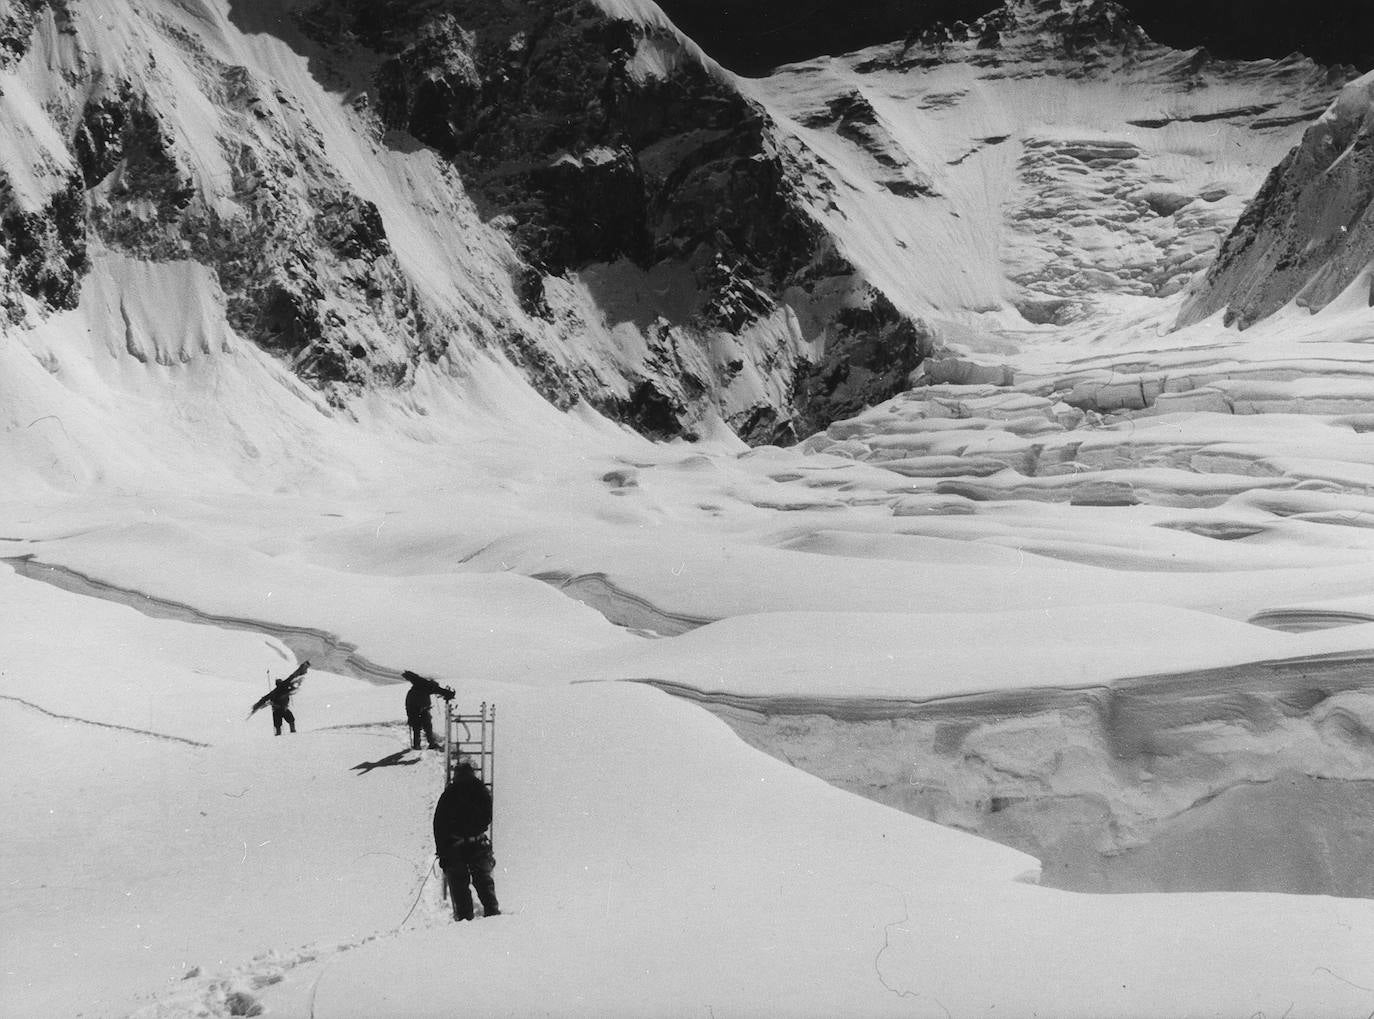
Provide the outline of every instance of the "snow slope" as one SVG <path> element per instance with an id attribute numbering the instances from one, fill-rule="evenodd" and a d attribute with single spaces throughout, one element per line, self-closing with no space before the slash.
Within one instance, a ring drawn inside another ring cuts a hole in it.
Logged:
<path id="1" fill-rule="evenodd" d="M 1272 789 L 1275 768 L 1346 790 L 1367 779 L 1367 626 L 1291 635 L 1246 620 L 1368 619 L 1367 441 L 1348 411 L 1288 404 L 1284 415 L 1094 416 L 1036 392 L 1061 378 L 1027 355 L 1028 387 L 931 387 L 842 424 L 800 449 L 741 451 L 736 443 L 654 446 L 596 420 L 539 408 L 499 370 L 478 376 L 466 406 L 435 399 L 423 413 L 381 401 L 355 424 L 303 408 L 297 436 L 241 460 L 211 425 L 175 425 L 182 386 L 139 381 L 158 368 L 103 354 L 135 381 L 87 375 L 91 404 L 56 404 L 96 472 L 78 489 L 29 452 L 34 487 L 11 489 L 3 505 L 4 555 L 33 557 L 5 586 L 7 633 L 24 648 L 3 676 L 15 733 L 8 809 L 34 837 L 5 842 L 16 967 L 5 976 L 5 1007 L 23 1014 L 224 1014 L 251 998 L 280 1015 L 413 1015 L 475 1001 L 482 1012 L 672 1014 L 697 1005 L 740 1014 L 998 1010 L 1074 1015 L 1350 1013 L 1365 1004 L 1368 900 L 1257 894 L 1086 897 L 1014 881 L 1037 868 L 1033 858 L 840 792 L 751 749 L 703 712 L 656 689 L 571 680 L 645 679 L 715 706 L 756 746 L 881 802 L 1027 847 L 1093 876 L 1115 857 L 1145 872 L 1201 873 L 1217 838 L 1245 873 L 1203 873 L 1196 887 L 1301 890 L 1297 878 L 1358 850 L 1335 829 L 1324 855 L 1258 883 L 1236 831 L 1246 789 Z M 397 693 L 373 682 L 403 667 L 430 671 L 503 711 L 499 884 L 509 917 L 451 930 L 425 872 L 435 764 L 406 764 Z M 1142 704 L 1144 723 L 1173 742 L 1130 751 L 1128 770 L 1079 718 L 1096 693 L 1176 670 L 1194 697 Z M 271 672 L 343 644 L 357 650 L 311 676 L 297 706 L 303 730 L 294 743 L 240 718 Z M 1087 794 L 1117 806 L 1115 855 L 1060 845 L 1066 809 Z M 1065 498 L 1025 485 L 1030 450 L 1075 492 L 1129 482 L 1134 498 Z M 1338 310 L 1299 320 L 1315 341 L 1339 342 L 1360 319 Z M 216 360 L 227 396 L 249 399 L 254 358 Z M 55 770 L 30 763 L 57 739 L 83 749 Z M 1263 691 L 1250 680 L 1278 659 L 1300 663 Z M 974 692 L 982 698 L 964 716 L 921 716 Z M 894 734 L 886 743 L 844 727 L 852 717 Z M 108 599 L 201 624 L 149 621 Z M 135 789 L 108 822 L 106 804 Z M 1190 364 L 1193 349 L 1156 354 Z"/>
<path id="2" fill-rule="evenodd" d="M 1020 1014 L 1237 1014 L 1302 1003 L 1310 1013 L 1343 1014 L 1364 1004 L 1370 975 L 1363 951 L 1374 917 L 1359 901 L 1255 895 L 1106 898 L 1069 895 L 1022 884 L 1036 864 L 1020 854 L 849 796 L 751 750 L 697 708 L 643 687 L 611 685 L 498 686 L 478 678 L 487 662 L 478 653 L 443 675 L 466 702 L 495 697 L 501 708 L 497 879 L 507 916 L 459 928 L 444 919 L 434 879 L 421 886 L 429 856 L 426 822 L 437 788 L 437 755 L 404 754 L 396 690 L 312 672 L 296 702 L 302 733 L 276 740 L 262 715 L 245 724 L 202 697 L 243 708 L 267 669 L 284 670 L 291 662 L 276 641 L 146 616 L 6 575 L 5 602 L 73 620 L 77 644 L 48 628 L 24 626 L 27 651 L 5 669 L 7 685 L 38 676 L 25 705 L 6 699 L 10 773 L 28 776 L 5 787 L 6 810 L 25 835 L 5 842 L 7 933 L 6 1009 L 20 1014 L 220 1014 L 261 1004 L 269 1015 L 439 1015 L 461 1006 L 485 1014 L 672 1014 L 706 1007 L 722 1014 L 896 1014 L 966 1014 L 993 1006 Z M 65 708 L 97 722 L 118 716 L 109 681 L 139 683 L 149 715 L 123 730 L 40 713 Z M 400 638 L 383 650 L 389 662 L 410 661 L 411 642 Z M 65 746 L 49 767 L 30 767 L 56 740 Z M 544 682 L 579 678 L 551 659 Z"/>
<path id="3" fill-rule="evenodd" d="M 834 430 L 847 453 L 651 445 L 593 421 L 540 412 L 517 421 L 499 373 L 485 379 L 486 405 L 345 424 L 326 418 L 305 433 L 332 455 L 317 470 L 272 449 L 253 467 L 251 494 L 229 473 L 197 472 L 195 488 L 152 470 L 145 486 L 33 491 L 4 503 L 5 555 L 32 557 L 4 586 L 7 628 L 23 640 L 3 679 L 17 734 L 11 812 L 42 837 L 5 843 L 15 930 L 33 930 L 4 994 L 22 1014 L 65 1014 L 74 998 L 61 978 L 75 951 L 85 962 L 81 1007 L 99 1014 L 225 1012 L 236 990 L 283 1014 L 419 1015 L 458 999 L 498 1013 L 675 1013 L 691 1003 L 752 1015 L 767 1001 L 783 1013 L 1001 1008 L 1019 1014 L 1244 1014 L 1300 1002 L 1312 1014 L 1342 1014 L 1362 1002 L 1364 927 L 1374 919 L 1359 900 L 1253 895 L 1086 898 L 1014 882 L 1037 867 L 1031 858 L 843 794 L 750 749 L 698 708 L 642 686 L 568 684 L 623 676 L 734 703 L 794 725 L 752 742 L 818 771 L 850 760 L 832 750 L 813 761 L 806 713 L 867 717 L 901 734 L 899 712 L 974 692 L 991 699 L 993 717 L 1032 734 L 1006 746 L 1003 777 L 1081 790 L 1082 759 L 1045 760 L 1066 723 L 1054 691 L 1131 685 L 1142 674 L 1198 675 L 1200 712 L 1181 706 L 1166 716 L 1192 751 L 1175 751 L 1157 802 L 1178 808 L 1247 774 L 1209 764 L 1208 739 L 1255 739 L 1237 762 L 1266 757 L 1261 700 L 1242 710 L 1232 735 L 1204 705 L 1244 685 L 1249 663 L 1365 653 L 1367 627 L 1285 635 L 1244 621 L 1309 605 L 1367 608 L 1367 528 L 1326 524 L 1321 513 L 1360 513 L 1355 489 L 1244 486 L 1209 509 L 1167 498 L 1120 506 L 1028 500 L 994 471 L 985 500 L 937 491 L 948 453 L 907 445 L 928 434 L 988 438 L 1049 401 L 979 389 L 983 416 L 908 416 L 973 394 L 934 389 Z M 360 659 L 373 680 L 414 667 L 502 705 L 500 888 L 511 915 L 461 931 L 447 927 L 431 881 L 398 935 L 429 858 L 424 826 L 436 792 L 433 762 L 406 764 L 396 690 L 350 677 Z M 1363 460 L 1365 445 L 1328 415 L 1247 418 L 1194 413 L 1159 422 L 1170 445 L 1203 435 L 1224 450 L 1243 443 L 1299 464 Z M 303 731 L 293 743 L 238 715 L 290 658 L 346 645 L 357 655 L 312 674 L 297 705 Z M 858 762 L 870 779 L 895 764 L 897 789 L 971 780 L 921 747 L 973 749 L 997 734 L 975 715 L 965 737 L 925 733 Z M 1361 776 L 1360 712 L 1346 712 L 1291 745 L 1287 761 L 1314 774 Z M 1117 430 L 1081 428 L 1118 456 L 1152 450 L 1151 418 Z M 1007 792 L 983 781 L 941 816 L 978 831 L 992 798 Z M 90 747 L 55 771 L 24 764 L 55 738 Z M 89 829 L 114 788 L 138 788 L 118 817 Z M 1131 828 L 1149 851 L 1152 813 L 1141 806 Z M 682 634 L 653 640 L 607 624 L 607 616 L 649 631 Z M 858 454 L 887 435 L 899 459 Z M 251 790 L 249 814 L 214 812 Z M 1107 793 L 1132 810 L 1143 801 L 1122 786 Z M 367 894 L 311 895 L 325 881 Z M 275 854 L 246 872 L 245 848 Z M 146 448 L 129 442 L 125 455 L 156 465 Z M 109 600 L 175 618 L 155 622 Z"/>

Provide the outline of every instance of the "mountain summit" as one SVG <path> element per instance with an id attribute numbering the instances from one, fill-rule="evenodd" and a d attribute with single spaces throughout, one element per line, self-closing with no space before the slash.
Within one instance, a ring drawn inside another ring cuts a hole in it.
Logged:
<path id="1" fill-rule="evenodd" d="M 942 50 L 952 44 L 971 44 L 976 50 L 995 51 L 999 58 L 1034 59 L 1074 58 L 1088 65 L 1094 56 L 1106 54 L 1128 54 L 1139 48 L 1154 45 L 1125 8 L 1112 0 L 1008 0 L 1002 6 L 967 23 L 962 21 L 942 22 L 926 28 L 915 36 L 924 44 Z"/>

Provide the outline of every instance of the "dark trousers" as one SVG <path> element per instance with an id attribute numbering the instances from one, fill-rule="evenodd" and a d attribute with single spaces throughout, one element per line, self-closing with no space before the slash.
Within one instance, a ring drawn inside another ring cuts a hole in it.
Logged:
<path id="1" fill-rule="evenodd" d="M 455 920 L 473 920 L 474 908 L 470 887 L 475 890 L 482 905 L 484 917 L 498 915 L 500 911 L 495 892 L 493 875 L 494 857 L 488 838 L 484 835 L 478 839 L 458 844 L 440 861 L 448 882 Z"/>
<path id="2" fill-rule="evenodd" d="M 288 707 L 279 707 L 274 705 L 272 709 L 272 716 L 275 731 L 277 735 L 281 735 L 283 720 L 287 723 L 292 733 L 296 732 L 296 726 L 294 716 Z"/>
<path id="3" fill-rule="evenodd" d="M 412 735 L 412 749 L 420 749 L 422 734 L 427 741 L 427 745 L 432 749 L 437 749 L 441 746 L 433 730 L 432 717 L 428 712 L 422 715 L 412 717 L 408 720 Z"/>

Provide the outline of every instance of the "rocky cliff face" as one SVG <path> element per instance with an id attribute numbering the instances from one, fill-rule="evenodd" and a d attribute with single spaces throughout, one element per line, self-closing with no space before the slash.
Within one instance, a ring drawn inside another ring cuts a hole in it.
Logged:
<path id="1" fill-rule="evenodd" d="M 749 441 L 787 441 L 902 388 L 921 358 L 920 328 L 846 262 L 794 192 L 797 168 L 775 140 L 769 116 L 660 15 L 636 19 L 583 0 L 519 3 L 324 0 L 270 12 L 258 5 L 140 3 L 122 10 L 114 35 L 102 0 L 78 5 L 26 0 L 10 6 L 0 27 L 5 87 L 27 111 L 10 129 L 21 157 L 0 166 L 0 305 L 14 327 L 76 306 L 92 259 L 104 251 L 155 262 L 190 260 L 211 267 L 224 299 L 223 315 L 236 332 L 275 353 L 339 407 L 371 387 L 406 387 L 424 364 L 447 364 L 478 348 L 502 352 L 558 407 L 584 400 L 652 435 L 688 434 L 717 414 Z M 309 70 L 310 81 L 291 84 L 258 64 L 256 33 Z M 392 164 L 424 162 L 423 179 Z M 415 218 L 431 236 L 417 245 Z M 328 90 L 351 97 L 341 109 Z"/>
<path id="2" fill-rule="evenodd" d="M 624 257 L 645 268 L 665 258 L 684 259 L 696 268 L 708 298 L 719 298 L 705 272 L 714 256 L 744 266 L 770 287 L 808 263 L 819 233 L 789 201 L 785 170 L 768 144 L 766 117 L 667 31 L 609 18 L 592 3 L 519 4 L 449 3 L 426 13 L 398 40 L 395 30 L 376 31 L 372 5 L 357 2 L 316 9 L 311 26 L 336 33 L 335 10 L 346 30 L 384 56 L 375 76 L 380 116 L 387 126 L 407 133 L 451 159 L 489 205 L 511 216 L 516 245 L 533 265 L 553 275 Z"/>
<path id="3" fill-rule="evenodd" d="M 1301 141 L 1271 173 L 1226 240 L 1214 264 L 1194 290 L 1179 317 L 1180 325 L 1198 321 L 1225 308 L 1224 322 L 1243 328 L 1293 301 L 1316 312 L 1329 303 L 1374 265 L 1374 100 L 1374 74 L 1368 74 L 1347 85 L 1330 109 L 1306 131 Z M 1374 288 L 1371 284 L 1367 300 L 1374 306 Z"/>
<path id="4" fill-rule="evenodd" d="M 974 51 L 963 55 L 974 63 L 995 66 L 1007 61 L 1046 60 L 1074 57 L 1078 63 L 1076 74 L 1089 73 L 1094 67 L 1141 49 L 1156 47 L 1123 6 L 1111 0 L 1010 0 L 993 10 L 968 22 L 957 20 L 935 23 L 908 37 L 904 46 L 909 51 L 913 42 L 926 49 L 934 47 L 943 59 L 949 46 L 960 50 L 971 44 Z"/>
<path id="5" fill-rule="evenodd" d="M 98 5 L 34 4 L 11 7 L 11 25 L 38 34 L 44 60 L 23 61 L 18 41 L 11 44 L 16 74 L 0 83 L 15 99 L 5 131 L 12 157 L 0 171 L 0 232 L 5 258 L 0 270 L 0 300 L 10 324 L 19 325 L 77 305 L 83 279 L 94 258 L 105 252 L 151 262 L 195 261 L 212 268 L 224 297 L 223 317 L 242 335 L 287 359 L 297 373 L 339 403 L 370 384 L 401 384 L 418 361 L 442 348 L 441 334 L 426 323 L 433 315 L 398 264 L 376 205 L 359 195 L 336 169 L 319 130 L 291 97 L 198 36 L 196 18 L 166 14 L 148 6 L 128 9 L 126 33 L 113 46 L 99 36 L 112 31 Z"/>
<path id="6" fill-rule="evenodd" d="M 833 253 L 833 244 L 794 192 L 796 175 L 766 113 L 666 23 L 626 20 L 587 0 L 496 5 L 469 0 L 433 5 L 377 5 L 356 0 L 328 0 L 300 17 L 310 35 L 345 58 L 360 47 L 375 55 L 376 110 L 387 128 L 422 141 L 457 166 L 487 218 L 505 225 L 523 263 L 515 283 L 525 312 L 568 329 L 567 283 L 590 287 L 594 302 L 612 330 L 631 324 L 647 346 L 647 357 L 628 366 L 623 391 L 585 394 L 603 409 L 653 434 L 672 433 L 712 404 L 750 441 L 789 440 L 853 408 L 854 399 L 880 398 L 902 388 L 921 356 L 910 337 L 920 330 Z M 882 347 L 860 393 L 837 397 L 861 323 L 865 344 Z M 669 290 L 669 300 L 648 299 L 628 313 L 611 286 L 650 295 Z"/>
<path id="7" fill-rule="evenodd" d="M 16 323 L 23 319 L 21 301 L 25 295 L 50 308 L 73 308 L 81 276 L 88 267 L 83 192 L 80 179 L 74 172 L 63 174 L 41 203 L 23 202 L 9 173 L 0 169 L 0 322 Z M 48 13 L 63 31 L 70 25 L 65 4 L 48 0 L 12 0 L 0 14 L 0 73 L 14 67 L 29 52 L 37 22 Z M 18 189 L 24 191 L 24 182 L 19 182 Z"/>
<path id="8" fill-rule="evenodd" d="M 11 67 L 28 51 L 35 23 L 41 11 L 53 5 L 64 10 L 65 3 L 53 4 L 51 0 L 11 0 L 0 14 L 0 69 Z"/>

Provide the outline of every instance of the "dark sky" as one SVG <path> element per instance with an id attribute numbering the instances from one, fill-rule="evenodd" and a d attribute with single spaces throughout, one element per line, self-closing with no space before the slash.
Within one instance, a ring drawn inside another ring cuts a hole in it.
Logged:
<path id="1" fill-rule="evenodd" d="M 974 18 L 998 5 L 997 0 L 657 0 L 678 25 L 725 65 L 741 74 L 758 75 L 779 64 L 827 53 L 840 53 L 902 38 L 912 29 L 941 19 Z M 1362 70 L 1374 69 L 1374 0 L 1122 0 L 1122 4 L 1155 40 L 1181 49 L 1203 45 L 1220 57 L 1281 57 L 1297 49 L 1323 63 L 1350 63 Z"/>

